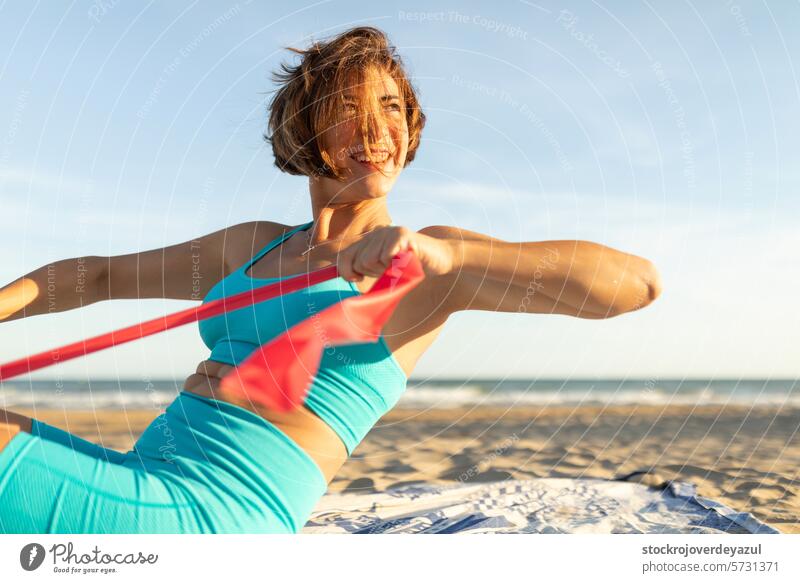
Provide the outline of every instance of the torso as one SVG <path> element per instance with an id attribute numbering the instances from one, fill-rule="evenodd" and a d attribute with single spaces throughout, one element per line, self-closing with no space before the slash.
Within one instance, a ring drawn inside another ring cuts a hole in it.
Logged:
<path id="1" fill-rule="evenodd" d="M 196 372 L 185 380 L 183 389 L 206 397 L 228 401 L 253 411 L 269 421 L 289 436 L 315 460 L 329 483 L 347 459 L 345 445 L 331 427 L 306 407 L 287 413 L 258 408 L 248 402 L 239 402 L 221 395 L 217 390 L 220 381 L 233 367 L 225 363 L 207 360 L 200 363 Z M 436 283 L 427 277 L 400 301 L 382 331 L 387 345 L 407 376 L 411 374 L 418 360 L 440 333 L 448 317 L 438 309 L 438 294 L 431 292 Z M 318 269 L 335 263 L 337 250 L 315 253 L 310 261 L 301 257 L 294 235 L 251 266 L 247 275 L 257 278 L 284 277 Z M 254 255 L 253 248 L 259 249 L 291 227 L 265 223 L 265 228 L 253 238 L 239 242 L 228 242 L 226 262 L 232 270 L 245 263 Z M 366 278 L 356 284 L 360 291 L 367 292 L 377 278 Z"/>

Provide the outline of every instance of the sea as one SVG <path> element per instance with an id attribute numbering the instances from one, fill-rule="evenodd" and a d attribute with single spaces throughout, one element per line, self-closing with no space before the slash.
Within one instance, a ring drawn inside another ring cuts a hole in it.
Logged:
<path id="1" fill-rule="evenodd" d="M 481 379 L 420 379 L 410 378 L 407 389 L 396 406 L 400 408 L 448 408 L 466 406 L 567 406 L 652 404 L 657 405 L 693 405 L 716 404 L 759 406 L 800 407 L 800 390 L 797 379 Z M 111 409 L 162 409 L 172 401 L 181 389 L 183 380 L 100 379 L 96 380 L 21 381 L 17 380 L 0 382 L 0 408 Z"/>

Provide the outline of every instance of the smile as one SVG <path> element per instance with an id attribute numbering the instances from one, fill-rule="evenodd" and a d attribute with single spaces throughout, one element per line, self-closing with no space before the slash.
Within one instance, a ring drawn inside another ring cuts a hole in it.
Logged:
<path id="1" fill-rule="evenodd" d="M 381 150 L 373 150 L 371 159 L 364 151 L 358 150 L 351 150 L 350 154 L 350 158 L 367 167 L 377 168 L 383 166 L 390 158 L 390 152 L 385 149 Z"/>

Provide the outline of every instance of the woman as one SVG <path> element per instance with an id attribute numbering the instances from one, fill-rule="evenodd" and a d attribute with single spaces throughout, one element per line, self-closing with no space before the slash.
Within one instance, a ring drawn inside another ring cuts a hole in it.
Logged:
<path id="1" fill-rule="evenodd" d="M 10 532 L 298 532 L 338 470 L 376 421 L 397 402 L 416 363 L 441 331 L 450 314 L 461 310 L 554 313 L 584 318 L 606 318 L 643 307 L 660 294 L 659 276 L 650 261 L 594 243 L 575 241 L 512 243 L 454 227 L 436 226 L 415 230 L 392 224 L 386 197 L 403 169 L 414 159 L 425 119 L 401 61 L 381 30 L 360 26 L 303 51 L 299 66 L 284 66 L 276 79 L 281 85 L 270 104 L 268 139 L 280 170 L 308 177 L 313 220 L 293 227 L 269 221 L 243 223 L 182 244 L 130 255 L 66 260 L 32 272 L 0 290 L 0 320 L 70 309 L 105 299 L 165 297 L 208 301 L 336 263 L 340 277 L 199 323 L 199 332 L 212 353 L 185 382 L 183 390 L 126 454 L 98 446 L 42 422 L 0 410 L 0 531 Z M 400 301 L 377 342 L 333 347 L 325 351 L 304 406 L 292 412 L 276 412 L 218 391 L 221 379 L 260 345 L 331 304 L 368 290 L 396 253 L 409 248 L 417 254 L 427 277 Z M 55 289 L 55 304 L 41 292 L 48 284 Z"/>

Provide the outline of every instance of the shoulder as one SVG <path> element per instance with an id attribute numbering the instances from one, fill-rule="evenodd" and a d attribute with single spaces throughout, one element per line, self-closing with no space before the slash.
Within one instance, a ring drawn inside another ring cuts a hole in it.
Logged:
<path id="1" fill-rule="evenodd" d="M 293 228 L 293 226 L 271 221 L 258 220 L 240 223 L 230 226 L 225 229 L 223 248 L 224 261 L 228 272 L 232 271 L 250 259 L 261 249 L 275 239 L 279 237 L 287 230 Z"/>
<path id="2" fill-rule="evenodd" d="M 439 239 L 474 240 L 480 240 L 501 242 L 502 240 L 485 234 L 456 227 L 441 225 L 434 225 L 421 228 L 416 232 Z"/>
<path id="3" fill-rule="evenodd" d="M 456 228 L 447 226 L 439 225 L 434 225 L 432 226 L 427 226 L 422 228 L 417 231 L 418 233 L 430 236 L 437 238 L 450 238 Z"/>
<path id="4" fill-rule="evenodd" d="M 293 226 L 271 221 L 258 220 L 241 223 L 228 227 L 229 234 L 233 237 L 238 239 L 250 237 L 254 239 L 273 238 L 279 236 L 286 230 L 293 228 Z"/>

